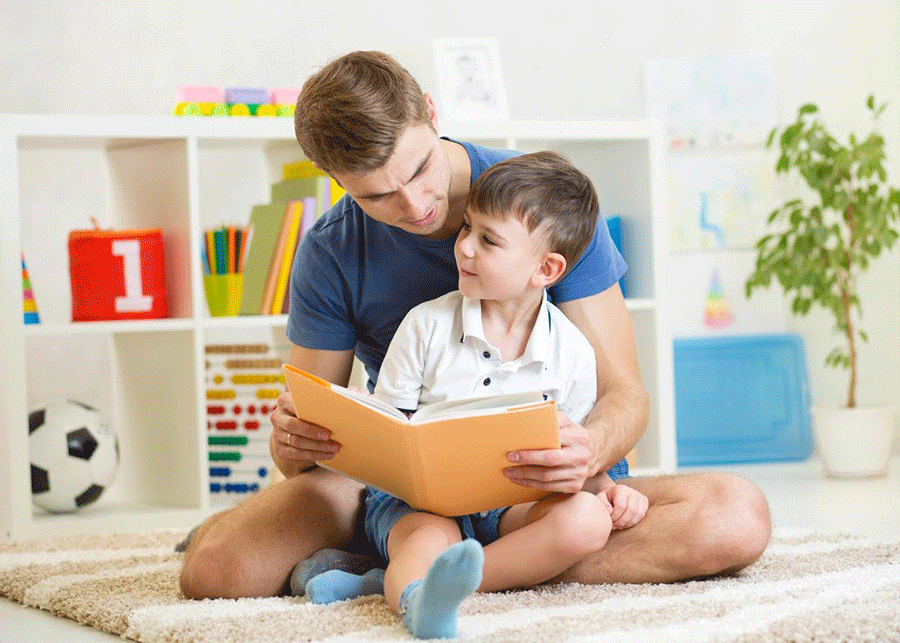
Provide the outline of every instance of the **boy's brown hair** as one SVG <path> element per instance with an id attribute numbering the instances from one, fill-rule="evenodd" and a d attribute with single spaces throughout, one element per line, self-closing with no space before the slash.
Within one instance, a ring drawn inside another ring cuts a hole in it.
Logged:
<path id="1" fill-rule="evenodd" d="M 357 51 L 345 55 L 331 62 L 305 81 L 298 98 L 295 113 L 295 135 L 306 156 L 326 173 L 361 173 L 382 167 L 393 154 L 397 140 L 407 125 L 431 124 L 424 94 L 413 76 L 392 57 L 378 51 Z"/>
<path id="2" fill-rule="evenodd" d="M 599 200 L 595 189 L 589 178 L 575 167 L 562 155 L 548 150 L 514 157 L 493 165 L 480 175 L 469 193 L 467 208 L 486 215 L 501 218 L 514 215 L 521 220 L 531 234 L 537 230 L 547 245 L 548 251 L 561 254 L 566 260 L 566 273 L 573 267 L 593 238 L 599 215 Z"/>

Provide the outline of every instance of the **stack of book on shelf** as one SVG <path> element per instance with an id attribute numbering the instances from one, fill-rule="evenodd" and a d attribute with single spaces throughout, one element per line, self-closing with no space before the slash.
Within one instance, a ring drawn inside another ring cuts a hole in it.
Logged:
<path id="1" fill-rule="evenodd" d="M 283 166 L 283 179 L 272 185 L 270 203 L 253 206 L 249 224 L 252 230 L 246 256 L 240 315 L 274 315 L 287 313 L 289 304 L 288 288 L 291 265 L 301 238 L 323 212 L 332 206 L 345 193 L 337 184 L 307 160 Z"/>

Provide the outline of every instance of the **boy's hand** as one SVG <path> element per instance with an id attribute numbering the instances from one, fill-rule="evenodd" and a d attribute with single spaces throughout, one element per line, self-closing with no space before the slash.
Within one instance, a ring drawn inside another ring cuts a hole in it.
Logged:
<path id="1" fill-rule="evenodd" d="M 591 457 L 589 435 L 585 428 L 573 422 L 563 413 L 558 412 L 560 444 L 560 449 L 514 451 L 508 454 L 508 460 L 517 465 L 504 469 L 504 474 L 513 482 L 520 485 L 552 492 L 565 493 L 573 493 L 581 490 L 590 474 L 589 467 Z"/>
<path id="2" fill-rule="evenodd" d="M 612 508 L 610 513 L 613 529 L 626 529 L 635 525 L 644 517 L 648 508 L 649 502 L 646 496 L 634 489 L 622 484 L 615 484 L 604 489 L 600 494 L 605 496 Z"/>

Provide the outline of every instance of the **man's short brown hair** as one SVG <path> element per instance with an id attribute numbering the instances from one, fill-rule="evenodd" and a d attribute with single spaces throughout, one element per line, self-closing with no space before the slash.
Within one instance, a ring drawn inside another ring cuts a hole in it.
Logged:
<path id="1" fill-rule="evenodd" d="M 480 175 L 469 193 L 467 208 L 489 216 L 501 218 L 515 216 L 521 220 L 530 233 L 538 230 L 547 246 L 548 251 L 560 253 L 566 260 L 567 271 L 573 267 L 593 238 L 599 215 L 599 200 L 595 189 L 589 178 L 574 166 L 562 155 L 548 150 L 514 157 L 493 165 Z"/>
<path id="2" fill-rule="evenodd" d="M 392 57 L 377 51 L 356 51 L 334 60 L 306 81 L 299 95 L 295 112 L 295 135 L 306 156 L 327 173 L 361 173 L 382 167 L 392 155 L 399 137 L 408 125 L 431 124 L 424 94 L 413 76 Z"/>

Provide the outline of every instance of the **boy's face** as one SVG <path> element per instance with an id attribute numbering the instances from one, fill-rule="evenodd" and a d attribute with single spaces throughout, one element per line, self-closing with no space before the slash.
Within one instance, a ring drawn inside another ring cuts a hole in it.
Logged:
<path id="1" fill-rule="evenodd" d="M 532 278 L 540 273 L 542 263 L 546 254 L 538 234 L 530 233 L 522 221 L 516 216 L 492 217 L 468 208 L 464 216 L 464 221 L 454 248 L 459 277 L 459 290 L 469 298 L 497 300 L 510 300 L 520 297 L 536 285 Z"/>
<path id="2" fill-rule="evenodd" d="M 370 218 L 421 236 L 434 239 L 447 238 L 456 232 L 455 226 L 448 224 L 449 207 L 448 200 L 451 177 L 450 165 L 436 132 L 427 124 L 409 125 L 399 138 L 394 152 L 386 164 L 380 168 L 360 174 L 335 174 L 334 177 Z"/>

